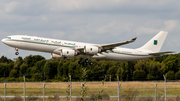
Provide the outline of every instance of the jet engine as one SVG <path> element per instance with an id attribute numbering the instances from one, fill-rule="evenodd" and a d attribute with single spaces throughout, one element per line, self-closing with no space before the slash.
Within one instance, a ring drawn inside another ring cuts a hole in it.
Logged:
<path id="1" fill-rule="evenodd" d="M 61 60 L 59 59 L 64 59 L 64 57 L 60 55 L 52 53 L 51 52 L 51 57 L 52 59 L 56 59 Z"/>
<path id="2" fill-rule="evenodd" d="M 77 55 L 77 52 L 74 50 L 62 49 L 61 52 L 61 56 L 68 57 L 73 57 Z"/>
<path id="3" fill-rule="evenodd" d="M 99 47 L 93 46 L 84 46 L 84 53 L 89 54 L 95 55 L 96 54 L 102 51 L 101 50 Z"/>

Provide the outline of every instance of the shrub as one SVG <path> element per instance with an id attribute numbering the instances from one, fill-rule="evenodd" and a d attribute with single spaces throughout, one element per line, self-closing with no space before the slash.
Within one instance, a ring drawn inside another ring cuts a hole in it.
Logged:
<path id="1" fill-rule="evenodd" d="M 136 90 L 138 89 L 134 89 L 130 88 L 129 89 L 125 91 L 126 96 L 125 94 L 124 97 L 126 101 L 128 100 L 129 101 L 134 101 L 137 95 L 138 96 L 139 95 L 139 91 Z"/>
<path id="2" fill-rule="evenodd" d="M 110 99 L 109 95 L 107 94 L 103 94 L 102 96 L 102 100 L 105 101 L 109 101 Z"/>
<path id="3" fill-rule="evenodd" d="M 176 101 L 180 101 L 180 97 L 179 94 L 176 98 Z"/>

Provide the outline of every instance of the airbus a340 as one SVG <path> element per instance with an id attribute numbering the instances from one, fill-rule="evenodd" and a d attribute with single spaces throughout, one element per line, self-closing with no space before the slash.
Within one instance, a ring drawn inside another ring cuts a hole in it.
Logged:
<path id="1" fill-rule="evenodd" d="M 14 53 L 17 55 L 19 54 L 18 49 L 19 49 L 44 52 L 51 53 L 51 57 L 56 59 L 69 58 L 77 57 L 81 57 L 79 63 L 83 65 L 83 66 L 87 66 L 87 64 L 92 65 L 93 65 L 93 63 L 90 59 L 90 58 L 103 59 L 109 60 L 126 61 L 138 60 L 143 59 L 160 56 L 167 53 L 172 53 L 171 51 L 163 52 L 159 52 L 165 40 L 168 33 L 169 32 L 161 31 L 159 33 L 143 46 L 139 48 L 135 49 L 121 48 L 117 46 L 119 46 L 134 42 L 137 38 L 134 38 L 128 41 L 115 43 L 109 44 L 94 44 L 78 42 L 70 41 L 55 39 L 46 38 L 33 36 L 21 35 L 17 35 L 7 36 L 6 38 L 2 39 L 2 42 L 7 45 L 15 48 L 16 52 Z M 85 60 L 82 58 L 86 58 Z"/>

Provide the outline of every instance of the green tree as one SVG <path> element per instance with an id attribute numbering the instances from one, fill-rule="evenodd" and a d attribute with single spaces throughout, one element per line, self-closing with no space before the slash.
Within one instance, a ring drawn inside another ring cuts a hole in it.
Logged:
<path id="1" fill-rule="evenodd" d="M 58 62 L 57 61 L 49 60 L 45 63 L 43 71 L 45 74 L 46 80 L 51 79 L 52 79 L 56 76 L 54 75 L 57 75 L 57 70 Z"/>
<path id="2" fill-rule="evenodd" d="M 61 81 L 63 81 L 64 77 L 63 76 L 63 66 L 64 60 L 60 60 L 58 64 L 57 71 L 57 77 L 55 77 Z"/>
<path id="3" fill-rule="evenodd" d="M 8 64 L 4 63 L 0 63 L 0 77 L 8 77 L 10 70 L 8 67 Z"/>
<path id="4" fill-rule="evenodd" d="M 175 78 L 176 80 L 180 80 L 180 71 L 178 71 L 177 73 L 176 71 Z"/>
<path id="5" fill-rule="evenodd" d="M 75 81 L 85 80 L 90 81 L 98 81 L 105 80 L 105 75 L 111 75 L 112 81 L 116 80 L 118 75 L 120 76 L 120 80 L 126 81 L 133 80 L 162 80 L 163 78 L 162 74 L 166 74 L 167 78 L 167 79 L 171 80 L 172 79 L 179 79 L 179 77 L 180 73 L 176 71 L 180 71 L 180 53 L 178 54 L 174 54 L 162 56 L 163 57 L 158 57 L 147 59 L 135 61 L 122 62 L 118 61 L 102 60 L 94 59 L 90 59 L 92 60 L 94 64 L 92 66 L 88 65 L 87 67 L 83 67 L 83 66 L 78 64 L 79 58 L 76 58 L 71 60 L 67 59 L 59 60 L 45 60 L 44 57 L 38 55 L 32 56 L 33 55 L 28 56 L 23 59 L 22 57 L 15 58 L 13 61 L 3 56 L 0 59 L 0 77 L 9 77 L 12 79 L 9 81 L 16 80 L 21 80 L 18 78 L 23 76 L 21 75 L 25 75 L 26 77 L 27 78 L 38 81 L 44 79 L 44 74 L 46 78 L 46 80 L 51 81 L 55 80 L 58 81 L 68 81 L 69 75 L 70 73 L 72 76 L 72 80 Z M 86 74 L 86 76 L 82 75 Z"/>
<path id="6" fill-rule="evenodd" d="M 31 67 L 31 71 L 34 75 L 34 73 L 41 73 L 43 76 L 44 78 L 44 73 L 43 69 L 44 71 L 44 66 L 47 60 L 40 60 L 42 61 L 37 61 L 33 67 L 32 69 Z"/>
<path id="7" fill-rule="evenodd" d="M 33 67 L 36 62 L 39 61 L 46 59 L 45 58 L 39 55 L 33 55 L 35 56 L 30 55 L 24 58 L 24 63 L 28 65 L 28 67 Z"/>
<path id="8" fill-rule="evenodd" d="M 147 74 L 148 72 L 147 79 L 150 80 L 162 80 L 163 78 L 163 76 L 162 76 L 165 72 L 163 71 L 166 71 L 166 67 L 164 63 L 162 63 L 155 61 L 149 61 L 147 64 Z"/>
<path id="9" fill-rule="evenodd" d="M 147 63 L 150 61 L 146 59 L 145 60 L 141 60 L 135 64 L 134 68 L 136 69 L 134 70 L 144 70 L 146 73 L 147 69 Z"/>
<path id="10" fill-rule="evenodd" d="M 150 74 L 147 75 L 147 80 L 156 80 L 156 77 Z"/>
<path id="11" fill-rule="evenodd" d="M 25 75 L 26 71 L 28 68 L 27 64 L 22 64 L 20 67 L 20 73 L 21 77 L 23 75 Z"/>
<path id="12" fill-rule="evenodd" d="M 7 63 L 14 62 L 12 60 L 7 58 L 8 57 L 2 56 L 0 59 L 0 63 Z"/>
<path id="13" fill-rule="evenodd" d="M 119 67 L 118 67 L 114 65 L 115 66 L 110 67 L 107 72 L 108 75 L 111 75 L 111 79 L 112 81 L 117 80 L 117 75 L 116 74 Z"/>
<path id="14" fill-rule="evenodd" d="M 153 60 L 161 63 L 162 61 L 166 59 L 169 55 L 164 55 L 162 56 L 153 58 Z"/>
<path id="15" fill-rule="evenodd" d="M 177 55 L 172 54 L 170 55 L 164 60 L 163 61 L 164 64 L 168 67 L 168 71 L 178 71 L 180 67 L 179 65 L 178 67 L 179 62 L 180 62 L 178 57 L 177 56 Z"/>
<path id="16" fill-rule="evenodd" d="M 25 75 L 27 76 L 25 77 L 30 79 L 35 73 L 39 73 L 39 74 L 43 75 L 42 70 L 41 72 L 37 71 L 40 69 L 38 67 L 34 66 L 33 67 L 29 67 L 26 71 Z"/>
<path id="17" fill-rule="evenodd" d="M 174 76 L 175 77 L 174 71 L 168 71 L 166 74 L 166 79 L 169 80 L 174 80 Z"/>
<path id="18" fill-rule="evenodd" d="M 117 70 L 117 71 L 116 75 L 119 76 L 119 80 L 122 81 L 123 81 L 123 79 L 125 75 L 124 69 L 121 67 L 120 66 Z"/>
<path id="19" fill-rule="evenodd" d="M 19 77 L 17 70 L 13 69 L 10 71 L 10 72 L 9 76 L 12 77 L 16 78 Z"/>
<path id="20" fill-rule="evenodd" d="M 143 70 L 137 70 L 133 72 L 133 79 L 136 80 L 140 80 L 141 81 L 146 79 L 146 72 Z"/>
<path id="21" fill-rule="evenodd" d="M 14 59 L 14 64 L 12 70 L 11 68 L 11 72 L 13 69 L 13 73 L 12 71 L 13 74 L 15 70 L 16 72 L 16 76 L 18 76 L 18 77 L 23 75 L 18 74 L 20 73 L 20 67 L 23 63 L 23 58 L 21 57 L 19 57 Z"/>
<path id="22" fill-rule="evenodd" d="M 32 80 L 35 81 L 43 81 L 43 77 L 42 74 L 38 73 L 36 73 L 32 75 Z"/>

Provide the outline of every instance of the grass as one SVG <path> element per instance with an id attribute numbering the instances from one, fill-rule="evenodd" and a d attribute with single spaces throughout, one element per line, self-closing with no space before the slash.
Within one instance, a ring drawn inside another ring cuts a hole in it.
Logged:
<path id="1" fill-rule="evenodd" d="M 121 83 L 120 92 L 122 96 L 133 95 L 131 94 L 135 93 L 135 96 L 153 96 L 155 95 L 155 91 L 154 82 L 119 82 Z M 105 82 L 103 86 L 102 82 L 87 82 L 85 85 L 86 88 L 87 86 L 87 91 L 85 95 L 86 96 L 90 96 L 93 94 L 98 94 L 98 92 L 103 90 L 103 93 L 101 94 L 107 94 L 110 96 L 117 96 L 117 82 Z M 68 93 L 66 92 L 68 89 L 69 82 L 55 82 L 49 83 L 48 81 L 45 86 L 45 96 L 53 96 L 59 94 L 57 95 L 64 96 L 68 96 Z M 42 96 L 43 94 L 43 83 L 41 82 L 27 82 L 26 85 L 26 96 L 30 96 L 28 95 L 35 96 Z M 19 82 L 21 83 L 7 83 L 6 90 L 7 96 L 23 96 L 23 82 Z M 167 87 L 167 96 L 174 95 L 180 95 L 180 82 L 168 82 L 166 83 Z M 81 82 L 72 82 L 72 96 L 81 96 Z M 160 96 L 164 96 L 164 82 L 156 82 L 157 84 L 157 95 Z M 0 96 L 3 96 L 4 94 L 4 83 L 0 83 Z"/>

